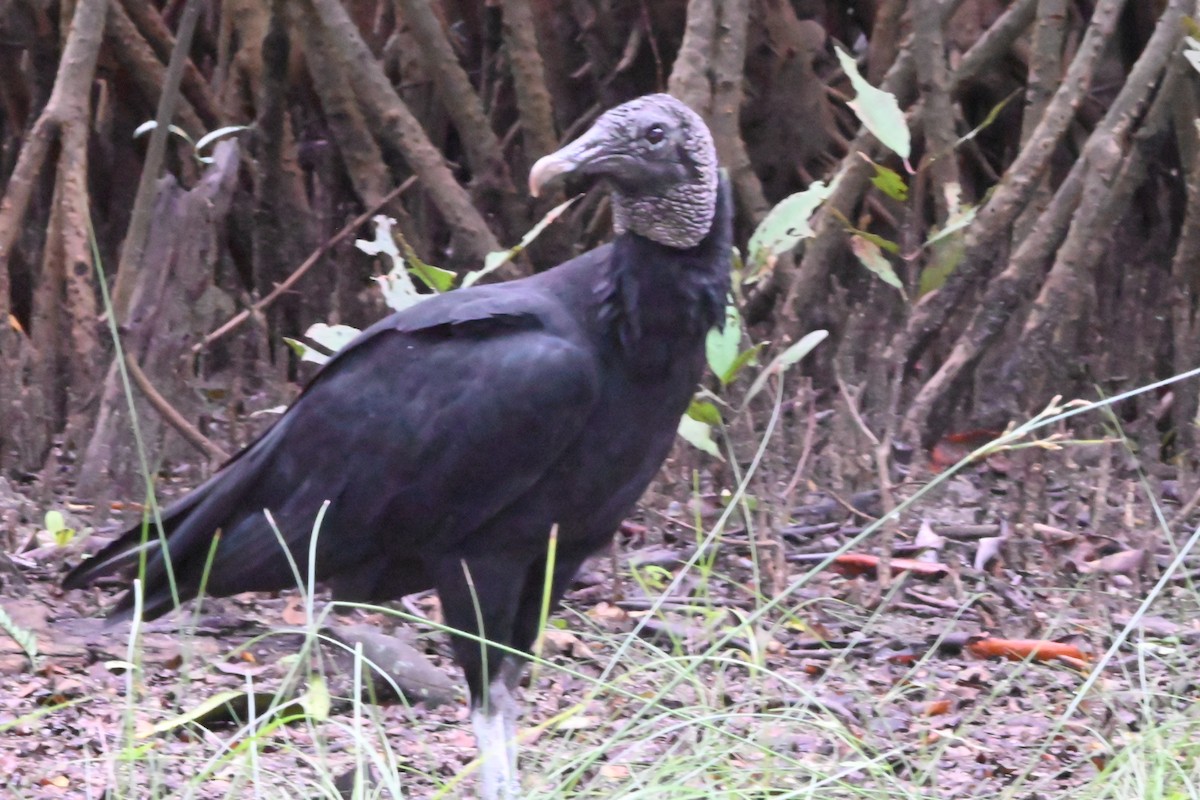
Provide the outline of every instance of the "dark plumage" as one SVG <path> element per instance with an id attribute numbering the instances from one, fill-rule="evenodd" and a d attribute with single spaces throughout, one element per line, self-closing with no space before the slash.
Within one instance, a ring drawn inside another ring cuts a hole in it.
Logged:
<path id="1" fill-rule="evenodd" d="M 711 137 L 701 118 L 667 95 L 651 95 L 608 111 L 583 137 L 534 165 L 532 190 L 567 172 L 606 178 L 612 186 L 616 240 L 546 272 L 510 283 L 474 287 L 440 295 L 379 321 L 334 357 L 277 423 L 198 488 L 162 513 L 165 553 L 152 531 L 146 554 L 144 616 L 153 618 L 174 608 L 167 576 L 168 555 L 182 601 L 196 596 L 215 532 L 221 531 L 206 589 L 212 595 L 292 587 L 293 573 L 263 510 L 269 510 L 303 574 L 315 519 L 323 502 L 330 502 L 317 538 L 315 574 L 338 598 L 381 600 L 436 587 L 449 625 L 476 633 L 476 601 L 486 637 L 526 652 L 536 637 L 550 527 L 559 526 L 552 599 L 556 602 L 585 558 L 606 544 L 646 487 L 672 446 L 677 425 L 702 374 L 705 333 L 724 318 L 731 253 L 730 192 L 718 175 Z M 456 636 L 453 647 L 467 677 L 484 763 L 484 794 L 509 797 L 515 792 L 515 709 L 509 692 L 520 673 L 520 662 L 491 649 L 484 665 L 479 644 Z M 70 573 L 63 584 L 74 588 L 138 561 L 143 546 L 138 525 Z M 133 598 L 126 592 L 115 613 L 130 613 Z"/>

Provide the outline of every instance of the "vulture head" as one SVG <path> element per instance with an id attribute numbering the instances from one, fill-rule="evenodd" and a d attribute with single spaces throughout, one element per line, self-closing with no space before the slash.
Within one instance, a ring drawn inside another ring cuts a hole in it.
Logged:
<path id="1" fill-rule="evenodd" d="M 570 174 L 603 177 L 612 187 L 613 221 L 616 234 L 631 232 L 673 248 L 691 248 L 708 235 L 714 217 L 718 188 L 717 153 L 708 128 L 701 117 L 682 102 L 667 94 L 652 94 L 627 102 L 601 115 L 586 133 L 560 150 L 537 160 L 530 173 L 530 191 L 535 197 L 554 179 Z"/>

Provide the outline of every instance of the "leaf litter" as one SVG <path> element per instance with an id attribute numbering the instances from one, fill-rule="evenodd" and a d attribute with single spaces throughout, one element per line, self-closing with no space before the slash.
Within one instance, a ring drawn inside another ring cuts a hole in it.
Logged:
<path id="1" fill-rule="evenodd" d="M 1169 587 L 1150 615 L 1133 616 L 1149 579 L 1169 560 L 1171 543 L 1154 539 L 1151 508 L 1129 503 L 1128 483 L 1114 482 L 1101 519 L 1090 519 L 1092 475 L 1062 455 L 1046 454 L 1055 477 L 1037 499 L 1013 477 L 1022 463 L 983 461 L 953 479 L 947 491 L 901 523 L 890 598 L 875 590 L 879 557 L 870 540 L 837 552 L 860 532 L 874 500 L 808 487 L 777 534 L 786 544 L 788 581 L 805 579 L 785 603 L 755 626 L 742 622 L 755 607 L 753 540 L 744 527 L 727 530 L 708 576 L 688 575 L 665 600 L 661 588 L 697 558 L 694 501 L 709 523 L 722 508 L 718 492 L 692 497 L 690 482 L 664 480 L 618 542 L 617 559 L 605 554 L 590 562 L 545 636 L 544 656 L 563 669 L 539 667 L 525 689 L 524 758 L 530 775 L 581 748 L 606 747 L 584 782 L 595 789 L 626 786 L 685 746 L 732 734 L 759 745 L 725 744 L 730 763 L 772 785 L 812 779 L 782 769 L 779 758 L 879 781 L 869 763 L 890 763 L 889 778 L 933 798 L 989 797 L 1024 774 L 1031 791 L 1066 794 L 1094 779 L 1121 738 L 1144 724 L 1146 711 L 1175 712 L 1198 679 L 1191 655 L 1200 636 L 1195 592 L 1184 578 Z M 128 718 L 142 734 L 164 788 L 174 792 L 197 780 L 199 766 L 252 715 L 275 703 L 277 715 L 259 756 L 265 769 L 290 776 L 288 787 L 316 778 L 314 764 L 353 781 L 355 744 L 322 725 L 310 684 L 287 685 L 301 642 L 297 634 L 269 634 L 300 622 L 295 595 L 249 595 L 206 601 L 200 617 L 144 625 L 137 665 L 127 663 L 126 629 L 91 618 L 106 593 L 57 590 L 62 560 L 45 551 L 32 560 L 12 552 L 22 581 L 4 581 L 0 601 L 14 625 L 36 638 L 39 663 L 35 670 L 22 644 L 0 635 L 0 769 L 14 797 L 97 795 L 107 787 Z M 373 723 L 383 729 L 414 796 L 430 794 L 465 768 L 475 755 L 466 710 L 444 636 L 420 626 L 399 626 L 380 613 L 357 612 L 329 617 L 331 637 L 374 654 L 408 697 L 374 697 Z M 326 671 L 329 719 L 347 726 L 353 718 L 353 663 L 344 648 L 322 647 L 316 657 Z M 1104 669 L 1102 690 L 1048 741 L 1062 714 L 1122 625 L 1135 622 L 1135 636 Z M 37 543 L 27 533 L 43 521 L 32 505 L 12 491 L 0 497 L 7 541 Z M 663 694 L 648 727 L 657 734 L 630 739 L 618 736 L 654 695 Z M 219 797 L 237 783 L 236 769 L 214 768 L 196 796 Z M 694 707 L 700 717 L 724 708 L 720 730 L 678 724 Z M 622 647 L 613 690 L 588 694 Z M 667 690 L 680 668 L 655 664 L 675 656 L 694 670 Z M 434 597 L 405 604 L 436 620 Z M 317 749 L 315 730 L 325 739 L 320 760 L 296 759 Z M 554 787 L 533 777 L 530 796 Z M 716 787 L 733 778 L 714 774 L 704 778 Z M 139 698 L 132 706 L 124 697 L 132 684 Z"/>

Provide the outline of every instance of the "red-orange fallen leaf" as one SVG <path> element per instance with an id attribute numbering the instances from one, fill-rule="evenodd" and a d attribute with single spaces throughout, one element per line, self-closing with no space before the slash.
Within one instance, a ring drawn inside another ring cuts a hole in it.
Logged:
<path id="1" fill-rule="evenodd" d="M 648 526 L 626 520 L 619 525 L 619 532 L 623 535 L 631 537 L 638 537 L 645 536 L 649 530 Z"/>
<path id="2" fill-rule="evenodd" d="M 1061 658 L 1076 659 L 1081 662 L 1087 662 L 1087 656 L 1077 646 L 1048 640 L 1016 640 L 988 637 L 969 642 L 966 647 L 975 657 L 986 658 L 1001 657 L 1013 660 L 1023 660 L 1030 659 L 1043 661 Z"/>
<path id="3" fill-rule="evenodd" d="M 865 575 L 876 576 L 880 558 L 874 555 L 858 553 L 844 553 L 834 558 L 833 567 L 838 573 L 850 576 Z M 892 558 L 890 564 L 892 575 L 907 571 L 921 577 L 932 578 L 941 578 L 947 574 L 948 568 L 943 564 L 907 558 Z"/>
<path id="4" fill-rule="evenodd" d="M 940 699 L 928 703 L 925 708 L 924 715 L 930 717 L 948 713 L 952 707 L 952 701 L 948 699 Z"/>
<path id="5" fill-rule="evenodd" d="M 295 626 L 301 626 L 305 624 L 307 620 L 307 610 L 301 597 L 297 596 L 292 596 L 288 600 L 286 605 L 281 614 L 282 619 L 285 624 Z"/>
<path id="6" fill-rule="evenodd" d="M 930 450 L 930 467 L 933 472 L 939 472 L 967 457 L 974 450 L 1001 435 L 1001 431 L 982 429 L 977 429 L 947 435 L 937 442 Z"/>
<path id="7" fill-rule="evenodd" d="M 1003 433 L 1003 431 L 992 429 L 973 429 L 971 430 L 949 434 L 944 437 L 944 440 L 953 443 L 967 445 L 973 449 L 997 438 Z"/>

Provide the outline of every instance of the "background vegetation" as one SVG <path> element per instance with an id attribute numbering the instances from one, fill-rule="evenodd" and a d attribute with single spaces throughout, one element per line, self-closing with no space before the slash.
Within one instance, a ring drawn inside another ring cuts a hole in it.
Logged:
<path id="1" fill-rule="evenodd" d="M 531 162 L 581 130 L 602 110 L 639 93 L 670 89 L 707 115 L 737 189 L 743 243 L 773 204 L 817 180 L 843 176 L 813 221 L 814 239 L 745 276 L 739 299 L 753 338 L 777 348 L 819 327 L 833 334 L 810 373 L 836 405 L 852 400 L 873 435 L 908 452 L 952 430 L 993 429 L 1042 409 L 1052 396 L 1112 392 L 1184 371 L 1197 363 L 1194 236 L 1195 76 L 1177 54 L 1191 2 L 935 0 L 655 0 L 507 0 L 489 3 L 352 0 L 181 2 L 9 0 L 0 7 L 0 320 L 0 462 L 10 474 L 73 475 L 84 494 L 130 485 L 129 436 L 97 282 L 107 281 L 130 358 L 182 418 L 226 444 L 246 439 L 236 417 L 297 373 L 283 340 L 316 321 L 365 323 L 383 312 L 369 279 L 378 267 L 340 229 L 369 210 L 393 215 L 414 256 L 462 271 L 521 237 L 559 199 L 531 200 L 523 179 Z M 880 146 L 845 103 L 855 95 L 836 52 L 855 54 L 867 79 L 899 97 L 915 140 L 907 162 Z M 546 267 L 602 240 L 609 229 L 602 191 L 594 191 L 500 274 L 506 277 Z M 1197 405 L 1195 386 L 1182 385 L 1156 408 L 1124 408 L 1127 420 L 1153 414 L 1168 457 L 1189 453 Z M 154 453 L 179 438 L 158 412 L 146 413 Z M 136 137 L 139 126 L 157 117 L 176 126 Z M 862 266 L 894 272 L 886 284 Z M 241 308 L 243 325 L 219 328 Z M 202 139 L 215 131 L 231 146 Z"/>

